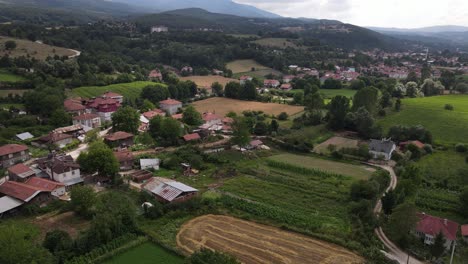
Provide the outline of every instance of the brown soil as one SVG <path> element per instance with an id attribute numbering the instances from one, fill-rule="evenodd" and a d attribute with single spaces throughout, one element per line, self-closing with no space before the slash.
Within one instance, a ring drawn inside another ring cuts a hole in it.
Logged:
<path id="1" fill-rule="evenodd" d="M 89 221 L 84 220 L 78 217 L 72 212 L 68 212 L 60 214 L 51 213 L 37 217 L 31 222 L 35 225 L 38 226 L 41 231 L 41 237 L 44 238 L 47 232 L 58 229 L 65 231 L 70 234 L 71 238 L 76 238 L 80 231 L 84 230 L 89 227 Z"/>
<path id="2" fill-rule="evenodd" d="M 183 225 L 177 236 L 177 244 L 185 253 L 190 254 L 202 247 L 224 252 L 234 255 L 239 260 L 243 263 L 250 264 L 280 263 L 351 264 L 364 263 L 364 259 L 352 252 L 342 247 L 302 235 L 282 230 L 278 228 L 263 225 L 231 217 L 219 215 L 206 215 L 194 219 Z"/>

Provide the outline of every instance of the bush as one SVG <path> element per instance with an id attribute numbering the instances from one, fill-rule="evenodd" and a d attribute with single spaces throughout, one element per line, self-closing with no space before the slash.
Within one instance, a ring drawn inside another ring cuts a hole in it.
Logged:
<path id="1" fill-rule="evenodd" d="M 286 112 L 283 112 L 278 115 L 278 119 L 282 121 L 287 120 L 289 116 L 288 115 Z"/>
<path id="2" fill-rule="evenodd" d="M 386 116 L 386 110 L 385 109 L 381 109 L 380 111 L 379 109 L 378 115 L 382 117 Z"/>
<path id="3" fill-rule="evenodd" d="M 462 143 L 458 143 L 457 145 L 456 143 L 455 150 L 458 152 L 462 153 L 467 152 L 468 149 L 466 145 Z"/>
<path id="4" fill-rule="evenodd" d="M 448 110 L 453 111 L 454 109 L 453 105 L 450 104 L 446 104 L 444 107 L 445 110 Z"/>

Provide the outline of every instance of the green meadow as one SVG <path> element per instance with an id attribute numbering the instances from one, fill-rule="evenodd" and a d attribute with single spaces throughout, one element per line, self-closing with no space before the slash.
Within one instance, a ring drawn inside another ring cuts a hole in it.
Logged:
<path id="1" fill-rule="evenodd" d="M 108 91 L 110 91 L 121 94 L 126 98 L 133 100 L 139 97 L 141 92 L 143 88 L 149 85 L 163 85 L 152 82 L 144 81 L 136 81 L 138 82 L 116 84 L 105 86 L 92 86 L 75 88 L 71 92 L 73 96 L 85 97 L 86 98 L 96 97 Z"/>

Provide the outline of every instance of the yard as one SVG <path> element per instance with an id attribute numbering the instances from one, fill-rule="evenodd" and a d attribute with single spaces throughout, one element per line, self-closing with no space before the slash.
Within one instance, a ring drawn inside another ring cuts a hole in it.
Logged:
<path id="1" fill-rule="evenodd" d="M 200 113 L 207 112 L 213 112 L 219 115 L 224 116 L 230 112 L 234 112 L 240 114 L 244 111 L 250 110 L 253 111 L 262 111 L 269 115 L 277 115 L 283 112 L 293 115 L 303 111 L 305 109 L 300 106 L 295 106 L 280 104 L 270 103 L 266 103 L 251 101 L 245 101 L 226 98 L 218 97 L 214 97 L 204 100 L 198 101 L 193 103 L 193 105 Z"/>
<path id="2" fill-rule="evenodd" d="M 164 85 L 162 84 L 158 84 L 153 82 L 141 81 L 136 82 L 116 84 L 105 86 L 96 86 L 82 87 L 76 88 L 71 91 L 71 97 L 75 96 L 79 97 L 90 98 L 99 96 L 108 91 L 112 91 L 113 92 L 118 93 L 129 99 L 134 100 L 139 97 L 143 88 L 149 85 Z"/>
<path id="3" fill-rule="evenodd" d="M 20 82 L 25 81 L 27 80 L 23 77 L 19 75 L 14 74 L 6 70 L 2 69 L 0 69 L 0 82 Z"/>
<path id="4" fill-rule="evenodd" d="M 155 263 L 162 264 L 183 264 L 184 262 L 183 258 L 172 253 L 159 246 L 154 244 L 150 242 L 148 242 L 136 247 L 131 249 L 114 257 L 109 260 L 104 262 L 106 264 L 129 264 L 133 263 L 144 264 L 151 264 Z"/>
<path id="5" fill-rule="evenodd" d="M 388 131 L 391 126 L 398 125 L 414 126 L 415 125 L 422 125 L 432 133 L 435 142 L 443 144 L 455 144 L 459 142 L 468 143 L 467 130 L 468 132 L 468 95 L 448 95 L 444 96 L 437 96 L 431 97 L 406 99 L 402 100 L 402 107 L 400 112 L 393 111 L 384 118 L 377 122 L 384 127 L 384 131 Z M 443 109 L 446 104 L 451 104 L 454 108 L 452 111 Z"/>
<path id="6" fill-rule="evenodd" d="M 28 40 L 18 39 L 7 37 L 2 36 L 0 39 L 0 57 L 1 57 L 7 54 L 11 57 L 30 56 L 40 60 L 44 60 L 50 56 L 52 57 L 56 55 L 61 56 L 72 56 L 77 54 L 69 49 L 33 42 Z M 13 50 L 9 51 L 4 49 L 5 42 L 11 40 L 17 42 L 17 47 Z"/>
<path id="7" fill-rule="evenodd" d="M 334 173 L 338 174 L 351 176 L 357 179 L 366 179 L 370 177 L 375 170 L 374 168 L 367 166 L 350 164 L 346 163 L 332 161 L 324 159 L 307 156 L 298 155 L 290 154 L 281 154 L 270 157 L 269 159 L 275 161 L 288 163 L 297 166 L 301 166 L 308 169 L 316 169 L 324 171 L 330 173 Z"/>

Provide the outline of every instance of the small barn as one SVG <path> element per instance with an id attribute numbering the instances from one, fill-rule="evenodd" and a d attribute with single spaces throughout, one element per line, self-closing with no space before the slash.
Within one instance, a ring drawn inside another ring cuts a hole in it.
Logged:
<path id="1" fill-rule="evenodd" d="M 144 190 L 150 193 L 154 196 L 161 202 L 166 203 L 181 202 L 186 201 L 194 197 L 198 192 L 198 190 L 194 188 L 179 182 L 170 179 L 158 177 L 154 177 L 142 186 Z"/>

